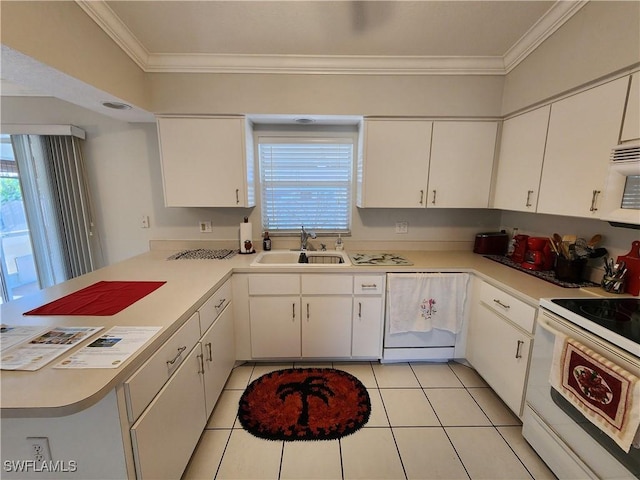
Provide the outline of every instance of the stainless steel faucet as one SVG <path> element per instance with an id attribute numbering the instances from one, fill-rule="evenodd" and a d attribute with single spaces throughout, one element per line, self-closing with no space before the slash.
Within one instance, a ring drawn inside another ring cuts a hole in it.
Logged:
<path id="1" fill-rule="evenodd" d="M 316 234 L 312 231 L 306 231 L 304 227 L 304 226 L 301 227 L 301 231 L 300 242 L 301 240 L 300 250 L 303 251 L 307 250 L 307 245 L 309 237 L 313 239 L 317 238 L 316 237 Z"/>

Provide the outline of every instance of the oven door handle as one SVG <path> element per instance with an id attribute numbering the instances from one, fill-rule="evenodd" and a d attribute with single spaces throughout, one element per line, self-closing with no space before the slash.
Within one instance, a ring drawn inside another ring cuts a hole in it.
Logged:
<path id="1" fill-rule="evenodd" d="M 551 326 L 548 322 L 544 321 L 541 317 L 538 320 L 538 325 L 545 330 L 550 333 L 557 337 L 558 336 L 565 337 L 568 336 L 564 333 Z"/>

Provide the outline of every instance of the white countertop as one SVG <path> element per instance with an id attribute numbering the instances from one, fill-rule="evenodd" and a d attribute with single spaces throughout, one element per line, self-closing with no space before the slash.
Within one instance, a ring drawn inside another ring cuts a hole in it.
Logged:
<path id="1" fill-rule="evenodd" d="M 19 371 L 0 371 L 0 402 L 2 416 L 11 417 L 57 416 L 74 413 L 90 406 L 126 379 L 164 343 L 202 304 L 219 287 L 234 273 L 301 272 L 309 271 L 298 266 L 270 268 L 249 266 L 255 255 L 237 255 L 227 260 L 166 260 L 175 251 L 159 250 L 146 253 L 0 306 L 0 322 L 11 325 L 74 326 L 103 326 L 105 330 L 114 326 L 161 326 L 162 330 L 143 348 L 116 369 L 51 369 L 55 361 L 35 372 Z M 446 272 L 464 271 L 474 273 L 532 305 L 537 305 L 541 297 L 578 297 L 601 293 L 599 289 L 570 289 L 559 287 L 473 253 L 454 251 L 396 251 L 414 263 L 411 267 L 364 266 L 313 268 L 312 273 L 359 273 L 435 271 Z M 166 281 L 165 285 L 113 316 L 22 316 L 25 312 L 97 282 L 105 280 L 120 281 Z M 88 342 L 84 342 L 64 355 L 69 355 Z"/>

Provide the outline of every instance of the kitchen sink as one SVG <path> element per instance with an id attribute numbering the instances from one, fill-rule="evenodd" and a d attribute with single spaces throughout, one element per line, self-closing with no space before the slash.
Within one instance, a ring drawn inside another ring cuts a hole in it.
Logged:
<path id="1" fill-rule="evenodd" d="M 271 251 L 264 251 L 257 255 L 256 259 L 251 264 L 251 266 L 266 266 L 270 267 L 279 266 L 293 267 L 291 266 L 310 267 L 318 266 L 325 267 L 342 267 L 352 265 L 348 256 L 344 251 L 331 250 L 333 251 L 309 251 L 303 252 L 308 262 L 300 262 L 301 252 L 296 250 L 273 250 Z"/>

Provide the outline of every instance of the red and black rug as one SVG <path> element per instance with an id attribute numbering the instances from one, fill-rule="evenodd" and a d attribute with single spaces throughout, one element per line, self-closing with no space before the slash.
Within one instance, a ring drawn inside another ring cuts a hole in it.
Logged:
<path id="1" fill-rule="evenodd" d="M 351 434 L 366 424 L 370 416 L 371 404 L 367 390 L 357 378 L 344 371 L 327 368 L 302 368 L 275 371 L 262 376 L 251 383 L 244 392 L 239 403 L 238 419 L 245 430 L 257 437 L 272 440 L 332 440 Z"/>

